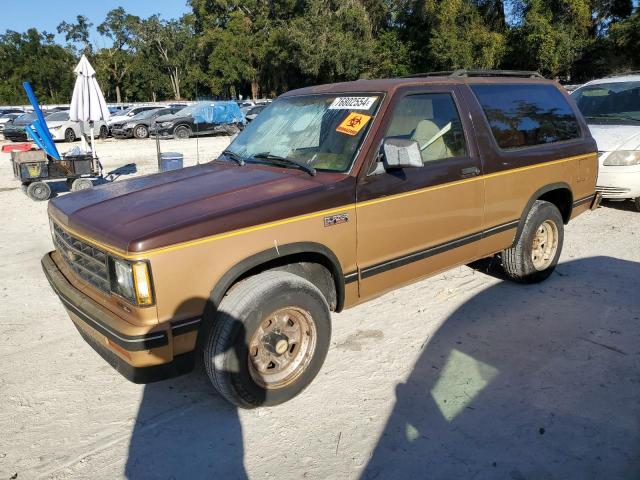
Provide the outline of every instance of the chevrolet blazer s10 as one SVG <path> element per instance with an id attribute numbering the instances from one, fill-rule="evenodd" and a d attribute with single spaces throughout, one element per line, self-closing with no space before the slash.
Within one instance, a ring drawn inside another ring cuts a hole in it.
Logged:
<path id="1" fill-rule="evenodd" d="M 561 252 L 564 225 L 599 202 L 594 190 L 598 169 L 596 145 L 572 99 L 556 83 L 533 76 L 491 76 L 459 72 L 454 75 L 359 81 L 306 88 L 285 93 L 270 105 L 212 162 L 180 170 L 140 177 L 56 198 L 48 205 L 55 250 L 42 257 L 44 271 L 82 336 L 115 368 L 133 382 L 150 382 L 189 371 L 197 360 L 202 361 L 213 384 L 225 399 L 243 408 L 280 404 L 301 392 L 319 372 L 330 344 L 331 312 L 338 312 L 397 288 L 451 268 L 493 256 L 508 278 L 521 283 L 541 282 L 553 272 Z"/>

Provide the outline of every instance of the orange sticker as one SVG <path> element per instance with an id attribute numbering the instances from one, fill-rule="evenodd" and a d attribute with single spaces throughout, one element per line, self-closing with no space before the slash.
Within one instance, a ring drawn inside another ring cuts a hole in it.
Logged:
<path id="1" fill-rule="evenodd" d="M 337 132 L 343 133 L 348 135 L 353 136 L 357 135 L 361 129 L 365 126 L 372 117 L 361 113 L 351 112 L 336 129 Z"/>

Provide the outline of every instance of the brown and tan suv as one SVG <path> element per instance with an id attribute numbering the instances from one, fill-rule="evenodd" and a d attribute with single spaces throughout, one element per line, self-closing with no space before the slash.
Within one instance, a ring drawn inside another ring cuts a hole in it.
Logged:
<path id="1" fill-rule="evenodd" d="M 83 337 L 122 374 L 134 382 L 149 382 L 190 370 L 199 354 L 215 387 L 229 401 L 244 408 L 282 403 L 299 393 L 318 373 L 329 349 L 332 311 L 337 312 L 438 272 L 483 258 L 496 257 L 508 278 L 527 284 L 548 278 L 556 265 L 562 248 L 564 224 L 599 202 L 594 190 L 597 173 L 596 146 L 575 104 L 556 83 L 532 76 L 485 76 L 458 72 L 453 75 L 350 82 L 306 88 L 287 93 L 267 107 L 216 160 L 204 165 L 124 181 L 57 198 L 48 205 L 55 250 L 42 258 L 43 269 Z"/>

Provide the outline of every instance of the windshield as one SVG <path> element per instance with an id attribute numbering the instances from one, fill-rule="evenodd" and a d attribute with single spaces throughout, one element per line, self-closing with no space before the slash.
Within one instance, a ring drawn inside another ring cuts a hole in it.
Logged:
<path id="1" fill-rule="evenodd" d="M 640 123 L 640 82 L 617 82 L 597 84 L 586 86 L 575 91 L 572 95 L 582 113 L 590 123 L 635 124 Z"/>
<path id="2" fill-rule="evenodd" d="M 21 115 L 17 117 L 15 121 L 21 123 L 27 123 L 32 121 L 36 119 L 37 117 L 36 113 L 34 112 L 29 112 L 31 113 L 26 113 Z"/>
<path id="3" fill-rule="evenodd" d="M 49 121 L 65 121 L 69 120 L 69 112 L 65 111 L 59 111 L 61 112 L 56 112 L 49 115 L 45 118 Z"/>
<path id="4" fill-rule="evenodd" d="M 348 171 L 361 142 L 373 120 L 379 104 L 380 94 L 369 94 L 331 95 L 327 94 L 280 98 L 264 109 L 245 129 L 227 149 L 247 162 L 261 161 L 253 157 L 267 155 L 283 157 L 319 170 L 343 172 Z"/>

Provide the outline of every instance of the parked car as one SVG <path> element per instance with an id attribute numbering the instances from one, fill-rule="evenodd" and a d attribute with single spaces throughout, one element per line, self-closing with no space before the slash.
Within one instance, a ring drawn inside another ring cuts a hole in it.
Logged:
<path id="1" fill-rule="evenodd" d="M 258 115 L 261 112 L 268 106 L 266 105 L 258 105 L 248 110 L 248 111 L 245 115 L 246 121 L 249 122 L 253 121 Z"/>
<path id="2" fill-rule="evenodd" d="M 90 122 L 85 122 L 71 121 L 69 117 L 69 111 L 59 111 L 46 116 L 46 122 L 53 139 L 59 141 L 73 142 L 81 137 L 84 132 L 87 136 L 90 135 Z M 107 138 L 109 130 L 105 121 L 95 121 L 93 126 L 95 137 L 103 138 Z"/>
<path id="3" fill-rule="evenodd" d="M 111 127 L 111 132 L 114 137 L 121 138 L 133 138 L 144 139 L 149 137 L 149 132 L 156 119 L 160 116 L 173 114 L 181 110 L 181 107 L 169 107 L 165 108 L 159 108 L 151 110 L 147 110 L 139 113 L 125 122 L 112 124 Z"/>
<path id="4" fill-rule="evenodd" d="M 0 108 L 0 116 L 6 115 L 7 114 L 21 114 L 26 112 L 22 109 L 16 108 L 10 108 L 2 107 L 4 108 Z"/>
<path id="5" fill-rule="evenodd" d="M 596 190 L 602 192 L 604 198 L 612 200 L 633 200 L 636 210 L 640 212 L 640 74 L 609 77 L 589 82 L 571 94 L 586 119 L 592 134 L 598 145 L 600 166 Z"/>
<path id="6" fill-rule="evenodd" d="M 51 200 L 48 211 L 56 250 L 42 257 L 44 272 L 83 337 L 120 372 L 135 382 L 147 382 L 189 371 L 197 358 L 203 361 L 212 383 L 224 398 L 241 408 L 280 404 L 299 394 L 319 373 L 331 340 L 331 311 L 338 312 L 457 265 L 488 257 L 503 270 L 506 278 L 523 283 L 537 283 L 551 276 L 562 250 L 564 224 L 598 204 L 595 186 L 598 159 L 595 141 L 576 105 L 557 83 L 525 74 L 521 77 L 475 76 L 477 72 L 455 72 L 453 76 L 357 81 L 299 89 L 283 95 L 246 127 L 216 161 L 170 172 L 123 181 Z M 532 299 L 539 295 L 539 288 L 531 288 Z"/>
<path id="7" fill-rule="evenodd" d="M 136 115 L 144 111 L 156 109 L 161 107 L 158 105 L 150 105 L 146 106 L 137 106 L 131 107 L 111 117 L 108 122 L 109 128 L 114 124 L 122 123 L 127 121 Z"/>
<path id="8" fill-rule="evenodd" d="M 1 133 L 4 129 L 5 125 L 9 124 L 14 121 L 13 120 L 21 115 L 21 113 L 8 113 L 0 115 L 0 131 Z"/>
<path id="9" fill-rule="evenodd" d="M 6 124 L 3 130 L 3 135 L 5 139 L 15 142 L 24 142 L 28 140 L 27 133 L 26 135 L 25 127 L 33 122 L 37 118 L 35 112 L 31 112 L 22 114 L 14 119 L 10 124 Z"/>
<path id="10" fill-rule="evenodd" d="M 212 102 L 208 101 L 195 103 L 171 115 L 164 115 L 156 118 L 151 134 L 163 137 L 174 137 L 180 139 L 185 139 L 195 136 L 222 133 L 229 135 L 236 133 L 244 127 L 245 120 L 243 115 L 235 102 L 231 101 L 218 101 Z"/>

